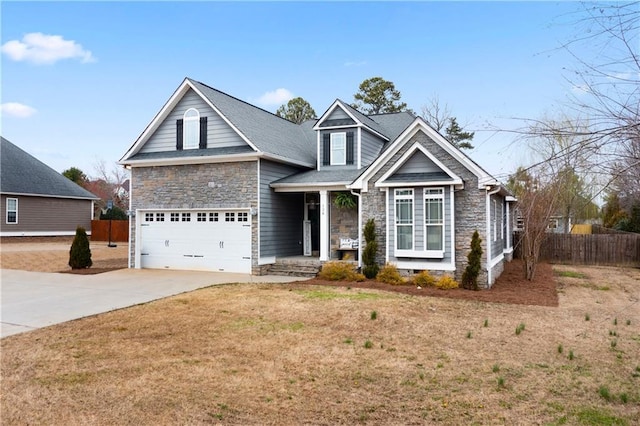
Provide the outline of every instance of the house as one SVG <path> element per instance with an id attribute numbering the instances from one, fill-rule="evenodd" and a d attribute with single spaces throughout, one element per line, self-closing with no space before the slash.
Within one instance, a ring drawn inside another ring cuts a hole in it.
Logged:
<path id="1" fill-rule="evenodd" d="M 491 285 L 512 253 L 510 210 L 514 199 L 499 182 L 422 120 L 407 112 L 366 116 L 338 99 L 318 118 L 298 125 L 187 77 L 119 161 L 131 170 L 130 183 L 131 222 L 130 267 L 218 270 L 259 274 L 267 273 L 282 259 L 299 256 L 325 261 L 341 257 L 341 242 L 349 241 L 357 259 L 364 246 L 362 230 L 367 219 L 374 218 L 379 246 L 378 262 L 394 262 L 403 271 L 429 270 L 436 275 L 450 273 L 459 280 L 466 265 L 472 234 L 477 229 L 482 237 L 484 269 L 480 277 L 485 287 Z M 339 194 L 351 194 L 355 201 L 355 209 L 337 208 L 335 201 Z"/>
<path id="2" fill-rule="evenodd" d="M 94 195 L 13 144 L 5 138 L 1 138 L 0 156 L 1 160 L 0 179 L 0 215 L 2 219 L 0 230 L 0 236 L 6 237 L 15 236 L 51 236 L 74 235 L 77 227 L 81 226 L 90 232 L 93 213 L 93 204 L 98 198 Z"/>

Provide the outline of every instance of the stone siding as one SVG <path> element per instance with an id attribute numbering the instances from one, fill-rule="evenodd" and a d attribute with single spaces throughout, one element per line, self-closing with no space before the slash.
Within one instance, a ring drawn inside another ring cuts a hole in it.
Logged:
<path id="1" fill-rule="evenodd" d="M 133 167 L 131 171 L 131 210 L 146 209 L 205 209 L 224 208 L 243 209 L 252 208 L 257 211 L 258 203 L 257 161 L 242 162 L 190 165 L 141 167 Z M 252 269 L 257 271 L 258 253 L 258 225 L 257 216 L 251 216 L 252 234 Z M 130 267 L 135 267 L 136 223 L 137 217 L 132 217 L 130 232 L 131 248 Z"/>

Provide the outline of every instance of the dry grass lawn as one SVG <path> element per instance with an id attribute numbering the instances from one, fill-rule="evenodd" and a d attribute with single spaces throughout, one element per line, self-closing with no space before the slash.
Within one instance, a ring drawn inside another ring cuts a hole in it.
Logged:
<path id="1" fill-rule="evenodd" d="M 2 424 L 105 424 L 457 424 L 638 424 L 640 413 L 640 269 L 557 267 L 560 307 L 525 306 L 407 295 L 368 289 L 309 286 L 302 284 L 272 285 L 238 284 L 213 287 L 163 300 L 1 339 Z"/>

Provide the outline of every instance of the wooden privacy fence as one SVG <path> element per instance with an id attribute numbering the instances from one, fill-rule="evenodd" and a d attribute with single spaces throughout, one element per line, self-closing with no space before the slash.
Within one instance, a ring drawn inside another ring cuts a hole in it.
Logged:
<path id="1" fill-rule="evenodd" d="M 640 267 L 640 234 L 599 234 L 583 235 L 561 234 L 548 234 L 541 247 L 539 259 L 555 263 L 621 266 L 635 266 Z"/>
<path id="2" fill-rule="evenodd" d="M 129 238 L 129 220 L 111 220 L 111 241 L 116 242 L 128 242 Z M 109 220 L 91 220 L 91 241 L 109 241 Z"/>

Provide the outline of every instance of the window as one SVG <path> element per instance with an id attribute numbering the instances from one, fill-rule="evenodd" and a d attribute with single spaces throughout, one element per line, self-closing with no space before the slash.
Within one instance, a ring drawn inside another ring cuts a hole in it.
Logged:
<path id="1" fill-rule="evenodd" d="M 428 251 L 440 251 L 444 250 L 444 190 L 441 188 L 432 189 L 428 188 L 424 190 L 425 210 L 425 249 Z"/>
<path id="2" fill-rule="evenodd" d="M 156 221 L 160 222 L 164 222 L 165 218 L 165 214 L 163 213 L 156 213 Z"/>
<path id="3" fill-rule="evenodd" d="M 189 108 L 184 114 L 183 119 L 183 145 L 184 149 L 196 149 L 199 147 L 200 133 L 200 116 L 199 111 L 193 108 Z"/>
<path id="4" fill-rule="evenodd" d="M 191 213 L 182 213 L 181 220 L 184 222 L 190 222 L 191 220 Z"/>
<path id="5" fill-rule="evenodd" d="M 218 222 L 218 213 L 216 212 L 212 212 L 210 213 L 209 214 L 209 221 L 212 222 Z"/>
<path id="6" fill-rule="evenodd" d="M 197 221 L 200 222 L 205 222 L 207 219 L 207 214 L 203 212 L 198 212 L 197 215 Z"/>
<path id="7" fill-rule="evenodd" d="M 234 222 L 235 220 L 235 213 L 233 212 L 226 212 L 225 215 L 225 222 Z"/>
<path id="8" fill-rule="evenodd" d="M 18 199 L 14 198 L 6 198 L 6 224 L 18 224 Z"/>
<path id="9" fill-rule="evenodd" d="M 248 213 L 246 212 L 238 212 L 237 217 L 238 222 L 248 222 Z"/>
<path id="10" fill-rule="evenodd" d="M 395 192 L 395 216 L 396 238 L 396 250 L 413 250 L 413 189 L 397 189 Z"/>
<path id="11" fill-rule="evenodd" d="M 154 213 L 145 213 L 145 221 L 148 222 L 154 221 Z"/>
<path id="12" fill-rule="evenodd" d="M 342 132 L 343 133 L 331 133 L 330 146 L 331 152 L 331 156 L 330 161 L 331 165 L 346 165 L 346 133 Z"/>
<path id="13" fill-rule="evenodd" d="M 172 212 L 170 215 L 170 221 L 173 222 L 178 222 L 179 220 L 180 214 L 176 212 Z"/>
<path id="14" fill-rule="evenodd" d="M 505 204 L 501 203 L 501 239 L 504 239 L 505 230 L 506 220 L 504 209 L 504 205 Z"/>
<path id="15" fill-rule="evenodd" d="M 493 200 L 493 241 L 497 241 L 497 204 L 496 200 Z"/>

